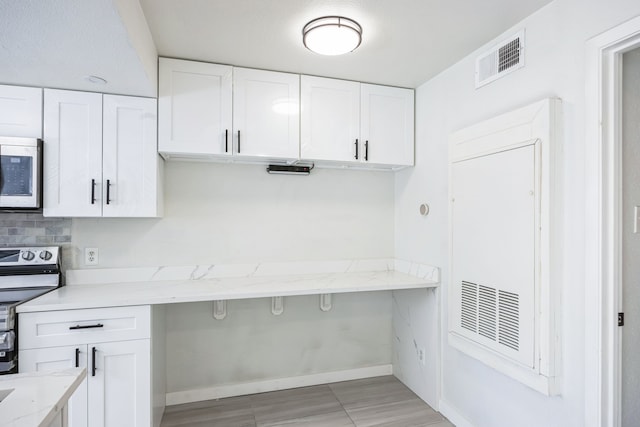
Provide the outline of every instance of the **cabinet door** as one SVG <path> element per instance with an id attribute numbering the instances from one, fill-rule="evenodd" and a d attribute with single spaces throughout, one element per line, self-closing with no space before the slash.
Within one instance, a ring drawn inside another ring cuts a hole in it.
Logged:
<path id="1" fill-rule="evenodd" d="M 361 84 L 361 137 L 364 142 L 364 160 L 369 163 L 386 165 L 411 166 L 414 162 L 414 90 L 366 84 Z"/>
<path id="2" fill-rule="evenodd" d="M 103 97 L 103 217 L 153 217 L 158 215 L 158 171 L 159 163 L 156 140 L 156 103 L 155 99 L 108 95 Z"/>
<path id="3" fill-rule="evenodd" d="M 0 85 L 0 135 L 4 136 L 42 138 L 42 89 L 36 88 Z"/>
<path id="4" fill-rule="evenodd" d="M 69 216 L 82 217 L 101 216 L 102 195 L 100 190 L 102 185 L 102 94 L 94 93 L 45 89 L 44 112 L 44 216 Z"/>
<path id="5" fill-rule="evenodd" d="M 77 346 L 71 346 L 47 348 L 23 350 L 19 350 L 19 373 L 59 370 L 76 367 L 87 367 L 87 345 L 79 345 Z M 87 376 L 74 393 L 68 403 L 68 413 L 69 427 L 86 427 L 88 422 L 87 413 Z"/>
<path id="6" fill-rule="evenodd" d="M 191 156 L 206 155 L 231 155 L 232 95 L 232 67 L 221 65 L 164 58 L 159 58 L 159 98 L 158 103 L 159 119 L 159 151 L 164 154 L 174 154 Z"/>
<path id="7" fill-rule="evenodd" d="M 236 156 L 260 157 L 284 159 L 299 159 L 299 75 L 259 70 L 240 68 L 234 68 L 234 132 L 235 152 Z"/>
<path id="8" fill-rule="evenodd" d="M 357 161 L 362 157 L 362 152 L 359 148 L 360 102 L 360 83 L 340 80 L 308 76 L 302 75 L 301 83 L 301 158 L 313 160 Z"/>
<path id="9" fill-rule="evenodd" d="M 90 360 L 95 360 L 95 374 L 91 365 L 89 370 L 88 377 L 90 427 L 147 427 L 151 425 L 150 340 L 145 340 L 128 341 L 93 344 L 88 345 L 89 356 Z"/>

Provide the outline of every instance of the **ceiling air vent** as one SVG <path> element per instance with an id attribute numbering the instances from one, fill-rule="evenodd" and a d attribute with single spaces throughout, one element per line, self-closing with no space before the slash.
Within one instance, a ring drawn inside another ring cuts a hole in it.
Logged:
<path id="1" fill-rule="evenodd" d="M 504 40 L 488 51 L 479 56 L 476 61 L 476 88 L 481 87 L 503 76 L 524 66 L 524 29 L 515 35 Z"/>

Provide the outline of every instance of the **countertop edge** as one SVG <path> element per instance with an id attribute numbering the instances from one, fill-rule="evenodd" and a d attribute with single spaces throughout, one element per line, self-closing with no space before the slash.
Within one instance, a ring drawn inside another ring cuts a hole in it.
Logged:
<path id="1" fill-rule="evenodd" d="M 0 388 L 6 387 L 15 390 L 1 403 L 12 405 L 10 409 L 2 408 L 1 413 L 9 412 L 9 416 L 13 425 L 18 426 L 32 427 L 35 416 L 37 420 L 37 426 L 42 427 L 49 426 L 71 397 L 75 391 L 86 377 L 86 368 L 71 368 L 53 372 L 45 372 L 23 373 L 5 376 L 0 377 Z M 53 381 L 57 378 L 62 376 L 69 377 L 73 375 L 76 377 L 68 384 L 65 384 L 64 390 L 55 398 L 50 402 L 43 402 L 40 408 L 37 407 L 37 399 L 29 392 L 29 388 L 39 387 L 41 382 L 49 380 Z M 20 406 L 17 401 L 21 399 L 27 399 L 32 405 L 23 406 L 21 410 L 29 412 L 24 413 L 20 413 Z M 34 381 L 38 381 L 38 385 L 33 385 Z M 12 416 L 11 411 L 17 412 Z M 35 409 L 31 406 L 36 405 Z"/>
<path id="2" fill-rule="evenodd" d="M 200 280 L 159 281 L 147 282 L 80 285 L 69 285 L 30 301 L 17 307 L 17 313 L 27 313 L 48 311 L 125 306 L 151 305 L 260 298 L 367 292 L 392 291 L 435 288 L 439 287 L 439 282 L 392 270 L 384 272 L 336 273 L 326 274 L 294 275 L 248 278 L 239 278 Z M 108 294 L 114 290 L 114 296 L 91 298 L 87 296 L 80 298 L 73 295 L 55 297 L 61 294 L 85 293 L 89 289 Z M 251 283 L 264 281 L 278 283 L 286 282 L 294 284 L 287 288 L 270 287 L 261 283 Z M 354 285 L 330 286 L 337 280 L 345 281 L 354 280 Z M 132 294 L 117 292 L 128 286 L 132 286 Z M 381 276 L 380 280 L 370 280 L 372 276 Z M 396 277 L 388 278 L 390 273 Z M 216 286 L 209 290 L 207 286 Z M 184 290 L 181 295 L 180 288 Z M 163 290 L 164 294 L 157 291 Z"/>

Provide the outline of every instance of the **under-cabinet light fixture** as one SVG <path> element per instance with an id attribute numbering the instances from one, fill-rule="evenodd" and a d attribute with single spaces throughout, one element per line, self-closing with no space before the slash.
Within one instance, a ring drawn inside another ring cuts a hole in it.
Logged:
<path id="1" fill-rule="evenodd" d="M 276 174 L 299 175 L 309 175 L 314 166 L 313 163 L 311 166 L 305 165 L 290 165 L 274 164 L 270 164 L 265 170 L 270 174 Z"/>
<path id="2" fill-rule="evenodd" d="M 316 53 L 324 55 L 341 55 L 355 50 L 362 43 L 362 27 L 355 21 L 346 17 L 336 16 L 325 16 L 313 20 L 307 23 L 303 28 L 303 43 L 306 48 Z"/>

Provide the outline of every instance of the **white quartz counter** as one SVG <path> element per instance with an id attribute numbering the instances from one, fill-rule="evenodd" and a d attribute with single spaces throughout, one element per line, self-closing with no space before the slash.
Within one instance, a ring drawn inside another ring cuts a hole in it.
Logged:
<path id="1" fill-rule="evenodd" d="M 0 427 L 31 427 L 48 426 L 53 422 L 74 392 L 86 376 L 85 368 L 74 368 L 55 372 L 42 372 L 10 375 L 0 376 L 0 398 L 5 395 L 7 391 L 12 390 L 0 403 Z"/>
<path id="2" fill-rule="evenodd" d="M 68 285 L 18 306 L 18 312 L 23 313 L 30 312 L 122 306 L 179 303 L 203 301 L 242 299 L 281 296 L 289 296 L 323 294 L 427 288 L 438 286 L 438 281 L 428 278 L 423 278 L 393 270 L 386 271 L 361 271 L 341 273 L 302 274 L 216 278 L 193 280 L 167 280 L 98 284 Z"/>

